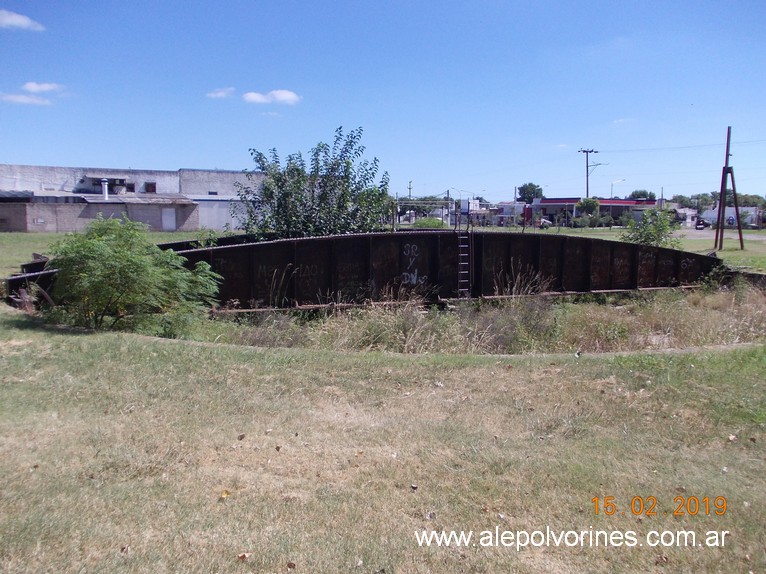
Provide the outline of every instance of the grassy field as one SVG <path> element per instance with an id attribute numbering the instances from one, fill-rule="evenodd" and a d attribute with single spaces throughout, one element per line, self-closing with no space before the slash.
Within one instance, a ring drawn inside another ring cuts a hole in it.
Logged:
<path id="1" fill-rule="evenodd" d="M 359 572 L 370 573 L 461 572 L 760 572 L 766 569 L 764 534 L 766 495 L 766 346 L 651 354 L 503 356 L 365 353 L 287 349 L 270 350 L 153 339 L 134 335 L 79 333 L 44 327 L 34 319 L 4 307 L 0 309 L 0 570 L 4 572 Z M 586 532 L 586 546 L 492 547 L 479 544 L 481 531 L 547 530 Z M 419 547 L 415 532 L 473 530 L 475 546 Z M 634 533 L 636 546 L 588 547 L 588 532 Z M 695 547 L 653 546 L 652 531 L 663 532 L 669 544 L 679 530 L 696 532 Z M 708 532 L 719 533 L 718 546 L 705 545 Z M 616 506 L 611 517 L 603 512 L 612 501 Z"/>
<path id="2" fill-rule="evenodd" d="M 206 322 L 191 336 L 211 342 L 173 341 L 120 333 L 91 333 L 44 326 L 38 319 L 0 305 L 0 572 L 255 572 L 259 573 L 594 572 L 756 572 L 765 571 L 766 437 L 766 295 L 743 285 L 730 290 L 629 296 L 609 301 L 557 302 L 541 298 L 459 308 L 448 314 L 425 313 L 416 305 L 318 317 L 263 315 L 255 323 Z M 27 252 L 44 251 L 52 236 L 0 234 L 1 265 L 22 263 Z M 548 530 L 574 544 L 510 546 L 510 534 Z M 421 546 L 416 535 L 472 531 L 468 545 Z M 529 354 L 515 356 L 494 354 L 505 350 Z M 661 349 L 705 345 L 686 351 Z"/>

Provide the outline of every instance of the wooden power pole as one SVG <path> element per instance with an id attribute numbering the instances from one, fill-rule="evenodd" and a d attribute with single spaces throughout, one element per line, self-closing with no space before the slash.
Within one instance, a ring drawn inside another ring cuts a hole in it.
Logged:
<path id="1" fill-rule="evenodd" d="M 716 232 L 714 250 L 723 250 L 723 244 L 724 226 L 726 222 L 725 212 L 728 177 L 731 176 L 731 185 L 740 245 L 740 249 L 744 251 L 744 246 L 741 222 L 733 168 L 729 164 L 731 136 L 731 126 L 729 126 L 727 132 L 727 136 L 725 164 L 722 170 L 721 184 L 719 196 Z"/>

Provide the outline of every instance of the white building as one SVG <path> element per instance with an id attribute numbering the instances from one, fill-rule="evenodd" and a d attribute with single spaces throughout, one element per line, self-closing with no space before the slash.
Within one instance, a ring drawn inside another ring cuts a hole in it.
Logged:
<path id="1" fill-rule="evenodd" d="M 174 228 L 178 229 L 201 228 L 215 229 L 236 228 L 238 223 L 231 214 L 232 203 L 238 201 L 236 184 L 250 185 L 244 171 L 185 169 L 175 171 L 102 168 L 63 167 L 0 164 L 0 230 L 39 231 L 72 231 L 81 228 L 100 209 L 113 213 L 127 212 L 120 205 L 137 204 L 150 205 L 163 204 L 165 212 L 162 229 Z M 184 214 L 174 219 L 170 211 L 182 205 Z M 89 204 L 91 208 L 74 213 L 76 204 Z M 45 216 L 41 215 L 42 206 L 31 206 L 45 202 Z M 173 220 L 186 222 L 177 226 L 171 224 Z M 196 214 L 188 214 L 191 204 Z M 55 215 L 65 211 L 68 215 L 60 217 Z M 147 221 L 153 228 L 157 228 L 153 221 Z M 23 211 L 26 221 L 19 220 Z M 103 207 L 92 207 L 96 202 Z M 27 204 L 23 209 L 17 203 Z M 71 207 L 55 207 L 60 204 Z"/>

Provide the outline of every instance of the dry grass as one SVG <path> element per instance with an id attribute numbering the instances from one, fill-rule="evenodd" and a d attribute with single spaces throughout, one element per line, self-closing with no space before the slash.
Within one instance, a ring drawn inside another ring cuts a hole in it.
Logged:
<path id="1" fill-rule="evenodd" d="M 7 572 L 637 572 L 762 571 L 766 566 L 763 538 L 765 488 L 766 348 L 602 357 L 547 356 L 519 358 L 460 355 L 410 355 L 286 349 L 268 350 L 150 339 L 123 334 L 77 334 L 45 329 L 17 312 L 0 311 L 0 541 L 0 570 Z M 631 529 L 643 535 L 652 529 L 730 530 L 729 545 L 722 549 L 626 548 L 544 549 L 418 548 L 413 534 L 420 529 L 535 529 L 547 526 L 558 529 Z M 612 495 L 622 502 L 636 496 L 656 496 L 662 510 L 671 510 L 676 495 L 727 496 L 730 511 L 724 516 L 670 517 L 594 516 L 591 498 Z"/>
<path id="2" fill-rule="evenodd" d="M 764 341 L 766 337 L 766 293 L 743 283 L 725 288 L 710 288 L 687 292 L 675 291 L 636 293 L 611 297 L 593 296 L 565 299 L 529 294 L 506 300 L 487 302 L 467 302 L 447 310 L 427 309 L 416 299 L 399 304 L 308 316 L 281 312 L 257 316 L 251 323 L 206 325 L 195 336 L 203 339 L 258 346 L 305 347 L 317 349 L 375 350 L 408 353 L 458 353 L 513 354 L 547 352 L 564 353 L 585 352 L 589 353 L 682 348 Z"/>

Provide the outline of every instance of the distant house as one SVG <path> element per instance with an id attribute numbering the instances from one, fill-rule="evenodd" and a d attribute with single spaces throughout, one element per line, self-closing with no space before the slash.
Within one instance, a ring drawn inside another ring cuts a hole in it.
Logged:
<path id="1" fill-rule="evenodd" d="M 764 212 L 756 207 L 740 207 L 739 212 L 742 227 L 758 227 L 764 216 Z M 724 207 L 724 227 L 737 227 L 736 216 L 736 212 L 734 207 Z M 705 210 L 699 217 L 714 225 L 718 222 L 718 206 L 714 206 L 714 208 Z"/>
<path id="2" fill-rule="evenodd" d="M 248 184 L 244 171 L 181 169 L 177 171 L 63 167 L 0 164 L 0 231 L 74 231 L 82 229 L 100 212 L 106 218 L 125 214 L 130 218 L 148 224 L 152 230 L 183 230 L 236 228 L 238 223 L 231 214 L 232 203 L 237 203 L 236 183 Z"/>
<path id="3" fill-rule="evenodd" d="M 579 216 L 576 206 L 582 198 L 576 197 L 567 198 L 538 198 L 534 199 L 531 207 L 534 214 L 554 222 L 565 222 L 570 218 Z M 600 212 L 605 215 L 611 215 L 616 221 L 625 213 L 630 213 L 634 219 L 639 220 L 644 210 L 659 207 L 656 199 L 598 199 Z"/>

